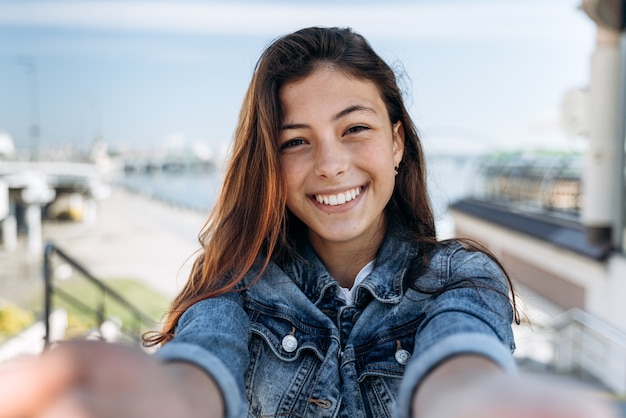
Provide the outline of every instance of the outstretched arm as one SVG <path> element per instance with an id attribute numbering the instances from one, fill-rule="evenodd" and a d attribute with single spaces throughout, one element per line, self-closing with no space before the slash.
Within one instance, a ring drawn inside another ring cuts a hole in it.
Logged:
<path id="1" fill-rule="evenodd" d="M 194 417 L 201 416 L 222 417 L 224 408 L 220 393 L 214 382 L 205 372 L 190 364 L 179 362 L 163 362 L 133 347 L 88 341 L 76 341 L 62 344 L 40 356 L 14 361 L 0 365 L 0 418 L 31 417 L 105 417 L 126 418 L 142 416 L 159 417 Z"/>

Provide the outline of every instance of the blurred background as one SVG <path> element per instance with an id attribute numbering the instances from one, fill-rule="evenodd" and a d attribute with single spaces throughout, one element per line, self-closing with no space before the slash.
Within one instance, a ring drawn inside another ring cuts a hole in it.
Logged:
<path id="1" fill-rule="evenodd" d="M 12 137 L 19 152 L 58 149 L 89 151 L 97 140 L 105 141 L 111 151 L 121 152 L 169 147 L 193 147 L 219 155 L 231 138 L 241 102 L 259 53 L 276 37 L 305 26 L 349 26 L 366 36 L 378 52 L 401 73 L 412 115 L 424 136 L 427 149 L 433 152 L 481 152 L 488 149 L 550 148 L 570 149 L 576 145 L 561 129 L 560 110 L 566 92 L 589 84 L 589 59 L 594 43 L 594 23 L 578 8 L 580 0 L 516 1 L 474 0 L 412 1 L 347 1 L 120 2 L 0 1 L 0 128 Z M 39 126 L 36 138 L 31 130 L 33 125 Z"/>
<path id="2" fill-rule="evenodd" d="M 57 277 L 74 277 L 81 268 L 114 287 L 128 279 L 163 294 L 165 302 L 151 309 L 158 315 L 185 280 L 185 265 L 198 247 L 196 236 L 218 193 L 223 159 L 227 154 L 242 100 L 259 54 L 274 38 L 306 26 L 349 26 L 366 37 L 383 58 L 397 70 L 410 112 L 421 134 L 429 165 L 429 184 L 440 236 L 467 235 L 485 242 L 512 272 L 534 325 L 520 329 L 519 363 L 590 379 L 616 396 L 626 392 L 626 342 L 621 295 L 626 291 L 623 243 L 624 193 L 622 7 L 620 1 L 543 0 L 239 1 L 0 1 L 0 264 L 0 298 L 44 319 L 63 301 L 48 300 Z M 589 359 L 611 359 L 614 371 L 607 377 L 608 366 Z M 100 328 L 106 315 L 99 311 L 93 322 Z M 50 285 L 40 276 L 48 262 Z M 586 344 L 569 335 L 580 329 Z M 587 342 L 600 328 L 604 336 Z M 572 346 L 586 345 L 581 356 Z M 607 44 L 609 52 L 597 52 Z"/>
<path id="3" fill-rule="evenodd" d="M 568 93 L 589 86 L 589 59 L 593 49 L 595 25 L 579 8 L 580 0 L 520 1 L 392 1 L 242 2 L 128 2 L 0 1 L 0 153 L 18 159 L 72 160 L 90 158 L 119 171 L 175 170 L 192 161 L 202 166 L 220 163 L 227 151 L 244 93 L 259 54 L 274 38 L 307 25 L 349 26 L 366 36 L 373 46 L 398 72 L 413 117 L 421 133 L 426 152 L 433 158 L 458 157 L 465 159 L 490 152 L 535 151 L 579 152 L 584 143 L 579 134 L 564 130 L 562 109 Z M 212 205 L 211 196 L 197 191 L 211 189 L 204 183 L 181 188 L 167 180 L 153 186 L 154 178 L 126 178 L 123 182 L 203 211 Z M 432 166 L 433 199 L 438 214 L 443 216 L 449 203 L 467 190 L 467 184 L 445 175 L 451 172 L 448 159 Z"/>

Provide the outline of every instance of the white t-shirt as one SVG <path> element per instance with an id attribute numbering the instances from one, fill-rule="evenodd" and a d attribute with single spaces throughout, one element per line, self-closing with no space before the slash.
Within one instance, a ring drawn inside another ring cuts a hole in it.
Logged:
<path id="1" fill-rule="evenodd" d="M 362 282 L 365 277 L 370 274 L 373 269 L 375 260 L 372 260 L 363 267 L 359 272 L 356 277 L 353 285 L 350 289 L 340 286 L 338 296 L 346 301 L 346 305 L 350 306 L 354 304 L 354 295 L 353 293 L 359 283 Z"/>

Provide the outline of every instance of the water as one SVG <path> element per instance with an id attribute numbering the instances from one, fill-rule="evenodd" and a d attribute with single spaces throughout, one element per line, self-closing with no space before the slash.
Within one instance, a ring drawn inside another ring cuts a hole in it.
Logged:
<path id="1" fill-rule="evenodd" d="M 476 173 L 478 158 L 467 156 L 436 156 L 427 159 L 427 168 L 428 172 L 427 176 L 429 193 L 434 214 L 439 238 L 450 238 L 453 234 L 453 226 L 451 218 L 448 212 L 448 206 L 453 203 L 463 198 L 471 195 L 475 191 Z"/>
<path id="2" fill-rule="evenodd" d="M 115 183 L 134 191 L 175 205 L 195 210 L 204 213 L 208 213 L 215 203 L 221 186 L 222 172 L 218 170 L 212 170 L 207 172 L 197 173 L 184 172 L 178 173 L 128 173 L 116 179 Z M 429 192 L 439 232 L 440 238 L 449 237 L 452 233 L 452 225 L 447 210 L 449 204 L 471 193 L 473 185 L 473 174 L 475 170 L 475 159 L 470 157 L 463 157 L 439 156 L 428 159 L 428 182 Z"/>
<path id="3" fill-rule="evenodd" d="M 208 213 L 215 204 L 221 185 L 221 172 L 216 170 L 200 173 L 131 173 L 121 176 L 115 180 L 115 184 L 120 185 L 141 194 L 182 207 L 198 211 L 202 213 Z"/>

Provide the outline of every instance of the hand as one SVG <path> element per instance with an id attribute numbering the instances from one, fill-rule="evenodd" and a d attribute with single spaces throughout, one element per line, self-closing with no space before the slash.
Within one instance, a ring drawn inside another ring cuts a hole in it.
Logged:
<path id="1" fill-rule="evenodd" d="M 590 389 L 559 378 L 531 376 L 525 375 L 515 377 L 502 375 L 483 378 L 471 387 L 464 391 L 456 393 L 431 411 L 425 418 L 616 418 L 620 416 L 606 398 Z"/>
<path id="2" fill-rule="evenodd" d="M 217 417 L 223 415 L 220 393 L 210 377 L 196 367 L 183 363 L 164 363 L 137 348 L 100 342 L 86 341 L 75 341 L 62 343 L 38 357 L 19 360 L 0 365 L 0 418 L 76 418 L 109 417 L 113 418 L 148 417 L 197 417 L 200 409 L 205 416 L 213 408 Z"/>

